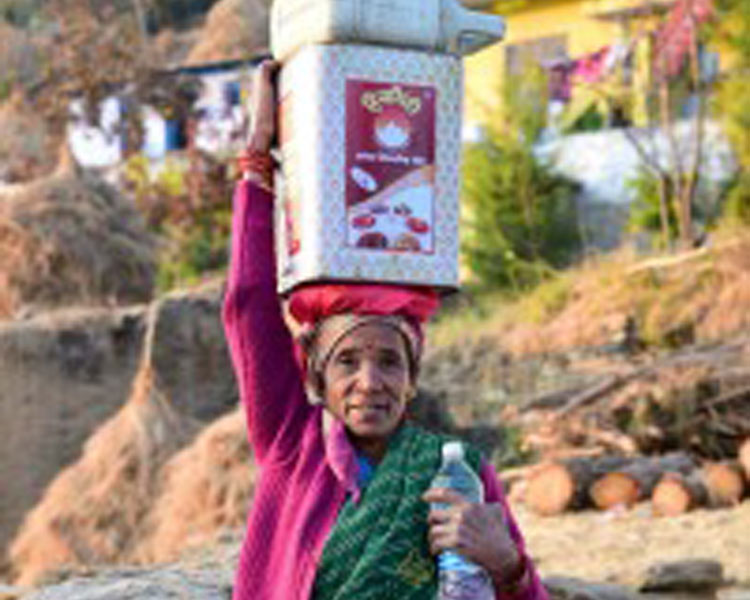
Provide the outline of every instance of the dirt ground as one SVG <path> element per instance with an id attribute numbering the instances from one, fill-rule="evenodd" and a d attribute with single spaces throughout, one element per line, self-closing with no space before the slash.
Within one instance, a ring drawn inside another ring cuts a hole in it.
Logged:
<path id="1" fill-rule="evenodd" d="M 521 504 L 514 504 L 513 510 L 526 539 L 527 547 L 542 576 L 563 575 L 595 581 L 637 586 L 650 566 L 658 562 L 688 559 L 713 559 L 722 563 L 726 579 L 732 580 L 734 586 L 750 589 L 750 498 L 734 508 L 713 510 L 696 510 L 680 517 L 659 518 L 652 516 L 649 503 L 643 502 L 630 511 L 604 513 L 596 511 L 573 512 L 553 517 L 541 517 L 534 514 Z"/>

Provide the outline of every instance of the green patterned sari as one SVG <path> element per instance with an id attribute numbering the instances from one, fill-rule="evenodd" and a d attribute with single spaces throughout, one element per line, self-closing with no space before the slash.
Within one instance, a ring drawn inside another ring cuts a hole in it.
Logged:
<path id="1" fill-rule="evenodd" d="M 387 453 L 375 472 L 375 476 L 363 491 L 358 504 L 349 498 L 342 507 L 335 525 L 326 543 L 317 572 L 313 593 L 314 600 L 434 600 L 438 591 L 434 558 L 429 553 L 427 534 L 428 505 L 421 499 L 440 464 L 442 443 L 448 439 L 407 424 L 402 426 L 391 439 Z M 467 446 L 467 459 L 474 469 L 478 472 L 480 459 L 477 451 Z"/>

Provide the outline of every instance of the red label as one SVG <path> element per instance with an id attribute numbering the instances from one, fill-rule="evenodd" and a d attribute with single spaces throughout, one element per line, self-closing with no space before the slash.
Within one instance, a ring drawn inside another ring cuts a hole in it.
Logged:
<path id="1" fill-rule="evenodd" d="M 356 80 L 348 80 L 346 86 L 346 175 L 347 245 L 355 247 L 431 254 L 434 250 L 435 147 L 436 93 L 434 87 Z"/>

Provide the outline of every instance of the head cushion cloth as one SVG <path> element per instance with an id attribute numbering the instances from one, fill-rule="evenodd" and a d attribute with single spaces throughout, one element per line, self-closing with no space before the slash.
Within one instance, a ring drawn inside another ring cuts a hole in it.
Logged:
<path id="1" fill-rule="evenodd" d="M 289 314 L 301 325 L 302 334 L 299 340 L 304 353 L 303 364 L 308 377 L 309 391 L 312 401 L 322 393 L 322 374 L 327 360 L 338 343 L 357 327 L 371 323 L 377 323 L 395 328 L 404 336 L 409 352 L 412 372 L 415 376 L 420 356 L 423 335 L 422 326 L 434 313 L 440 304 L 437 294 L 429 288 L 380 284 L 313 284 L 298 289 L 291 294 L 288 305 Z"/>
<path id="2" fill-rule="evenodd" d="M 289 304 L 289 311 L 300 324 L 316 326 L 322 319 L 333 315 L 349 313 L 361 315 L 397 315 L 406 317 L 417 325 L 423 324 L 432 316 L 439 306 L 439 300 L 435 291 L 429 288 L 380 284 L 317 284 L 301 287 L 291 294 Z"/>

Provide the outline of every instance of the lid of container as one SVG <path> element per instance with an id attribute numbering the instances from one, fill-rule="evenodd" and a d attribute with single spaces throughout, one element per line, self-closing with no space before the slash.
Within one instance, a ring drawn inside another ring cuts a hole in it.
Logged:
<path id="1" fill-rule="evenodd" d="M 442 447 L 442 457 L 444 462 L 462 461 L 464 457 L 464 452 L 463 443 L 456 441 L 444 443 Z"/>

